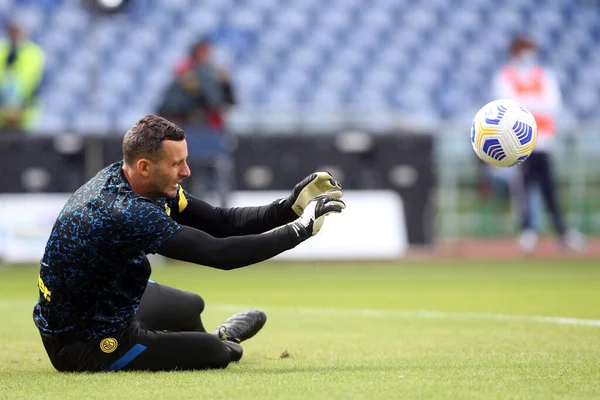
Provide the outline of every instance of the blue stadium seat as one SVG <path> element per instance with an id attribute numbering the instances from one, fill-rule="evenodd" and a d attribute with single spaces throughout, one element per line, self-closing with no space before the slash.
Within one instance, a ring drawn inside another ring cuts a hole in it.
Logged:
<path id="1" fill-rule="evenodd" d="M 272 105 L 268 105 L 257 111 L 255 128 L 260 132 L 268 134 L 275 133 L 288 133 L 290 134 L 298 131 L 303 120 L 306 116 L 299 109 L 294 107 L 290 108 L 286 108 L 279 105 L 274 106 Z"/>
<path id="2" fill-rule="evenodd" d="M 12 10 L 13 4 L 13 0 L 0 0 L 0 13 L 3 15 L 9 15 L 9 11 Z"/>
<path id="3" fill-rule="evenodd" d="M 235 108 L 227 114 L 226 119 L 227 124 L 229 131 L 233 134 L 239 135 L 250 134 L 256 132 L 256 112 L 251 108 Z"/>
<path id="4" fill-rule="evenodd" d="M 345 128 L 346 122 L 344 115 L 340 111 L 339 106 L 332 105 L 332 106 L 307 110 L 303 114 L 299 123 L 298 132 L 305 133 L 335 133 Z"/>
<path id="5" fill-rule="evenodd" d="M 486 0 L 425 0 L 416 3 L 409 0 L 220 0 L 197 2 L 191 0 L 153 1 L 137 1 L 132 14 L 99 21 L 92 37 L 89 33 L 91 19 L 76 1 L 26 1 L 0 0 L 0 14 L 19 17 L 33 28 L 33 37 L 41 43 L 48 55 L 48 82 L 43 95 L 51 104 L 43 119 L 51 126 L 74 124 L 84 128 L 82 115 L 89 112 L 72 106 L 92 98 L 99 110 L 93 118 L 103 126 L 123 127 L 132 122 L 134 114 L 155 110 L 171 78 L 174 64 L 199 37 L 211 36 L 222 49 L 219 60 L 230 67 L 241 102 L 231 120 L 240 132 L 249 126 L 277 130 L 285 126 L 298 128 L 299 112 L 290 111 L 308 106 L 333 108 L 364 107 L 383 111 L 370 113 L 369 123 L 375 129 L 378 118 L 389 123 L 388 112 L 410 113 L 424 120 L 429 113 L 431 120 L 459 118 L 487 100 L 490 76 L 506 58 L 511 35 L 518 32 L 529 32 L 540 45 L 544 63 L 555 69 L 564 91 L 566 112 L 576 118 L 597 118 L 599 114 L 600 71 L 600 7 L 590 3 L 542 0 L 506 0 L 501 7 Z M 249 116 L 255 109 L 268 105 L 275 116 L 270 123 L 264 115 L 254 119 Z M 97 92 L 93 97 L 88 80 L 94 68 L 99 77 Z M 323 112 L 323 128 L 340 126 L 339 115 L 327 119 Z"/>

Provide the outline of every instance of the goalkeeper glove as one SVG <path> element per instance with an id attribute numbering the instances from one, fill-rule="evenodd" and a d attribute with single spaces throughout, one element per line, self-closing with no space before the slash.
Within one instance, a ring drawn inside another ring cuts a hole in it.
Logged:
<path id="1" fill-rule="evenodd" d="M 295 186 L 290 196 L 284 200 L 287 206 L 290 206 L 297 215 L 301 216 L 306 208 L 310 200 L 322 194 L 326 193 L 336 199 L 342 198 L 342 188 L 339 182 L 335 181 L 330 173 L 326 172 L 316 172 L 306 177 Z"/>
<path id="2" fill-rule="evenodd" d="M 298 236 L 307 238 L 316 235 L 322 227 L 325 216 L 326 216 L 332 213 L 340 213 L 346 207 L 344 202 L 338 198 L 326 193 L 317 196 L 309 201 L 301 216 L 296 220 L 290 224 Z"/>

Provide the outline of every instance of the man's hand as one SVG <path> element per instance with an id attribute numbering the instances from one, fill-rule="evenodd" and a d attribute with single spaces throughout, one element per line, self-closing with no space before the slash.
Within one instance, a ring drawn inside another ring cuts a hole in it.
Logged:
<path id="1" fill-rule="evenodd" d="M 325 193 L 336 199 L 342 198 L 341 184 L 333 179 L 332 175 L 327 172 L 316 172 L 306 177 L 294 187 L 292 193 L 285 201 L 293 210 L 298 216 L 302 216 L 309 202 L 314 198 Z"/>
<path id="2" fill-rule="evenodd" d="M 332 213 L 340 213 L 346 207 L 344 202 L 338 198 L 326 193 L 327 194 L 322 194 L 310 200 L 301 216 L 295 221 L 290 224 L 292 226 L 299 237 L 308 237 L 316 235 L 322 227 L 325 216 L 326 216 Z"/>

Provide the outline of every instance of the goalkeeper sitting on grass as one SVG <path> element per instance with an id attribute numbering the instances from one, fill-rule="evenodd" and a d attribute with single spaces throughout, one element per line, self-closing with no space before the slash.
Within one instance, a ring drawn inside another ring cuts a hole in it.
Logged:
<path id="1" fill-rule="evenodd" d="M 237 314 L 227 320 L 213 333 L 206 333 L 200 317 L 205 303 L 200 296 L 149 281 L 151 267 L 146 254 L 156 253 L 178 260 L 229 270 L 260 262 L 295 247 L 318 232 L 326 215 L 333 212 L 339 213 L 344 207 L 340 185 L 327 173 L 314 173 L 296 185 L 290 196 L 261 207 L 217 208 L 190 196 L 180 186 L 181 181 L 191 175 L 186 161 L 187 149 L 184 132 L 174 124 L 160 117 L 149 115 L 137 122 L 126 134 L 123 141 L 123 161 L 109 165 L 74 193 L 62 210 L 55 223 L 42 260 L 38 282 L 40 296 L 32 315 L 53 366 L 60 371 L 179 370 L 222 368 L 241 358 L 243 350 L 239 343 L 255 335 L 267 321 L 263 311 L 253 310 Z"/>

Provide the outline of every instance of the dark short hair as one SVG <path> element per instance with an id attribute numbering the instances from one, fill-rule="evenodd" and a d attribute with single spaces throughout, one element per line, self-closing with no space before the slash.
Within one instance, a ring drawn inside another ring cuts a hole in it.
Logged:
<path id="1" fill-rule="evenodd" d="M 211 47 L 213 43 L 212 42 L 208 37 L 204 37 L 199 39 L 191 46 L 189 54 L 193 57 L 198 50 L 202 48 L 209 47 Z"/>
<path id="2" fill-rule="evenodd" d="M 511 55 L 516 55 L 521 51 L 527 49 L 535 49 L 535 44 L 532 38 L 526 35 L 522 34 L 520 35 L 516 35 L 512 40 L 510 46 L 510 51 Z"/>
<path id="3" fill-rule="evenodd" d="M 129 165 L 133 165 L 142 157 L 157 161 L 159 152 L 163 141 L 167 140 L 180 141 L 185 139 L 185 132 L 175 124 L 162 117 L 155 115 L 147 115 L 134 124 L 128 131 L 124 137 L 122 146 L 124 162 Z"/>

